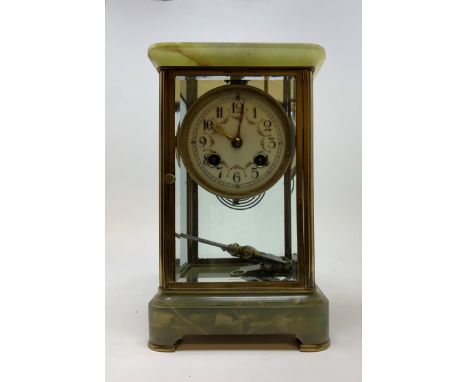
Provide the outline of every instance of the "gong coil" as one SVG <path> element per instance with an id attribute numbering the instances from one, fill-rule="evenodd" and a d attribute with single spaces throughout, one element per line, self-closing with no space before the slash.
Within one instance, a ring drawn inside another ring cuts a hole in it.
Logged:
<path id="1" fill-rule="evenodd" d="M 216 196 L 219 201 L 225 206 L 232 209 L 237 210 L 244 210 L 252 208 L 259 204 L 264 197 L 265 193 L 261 193 L 261 194 L 253 196 L 248 198 L 238 199 L 233 199 L 227 198 L 220 196 Z"/>

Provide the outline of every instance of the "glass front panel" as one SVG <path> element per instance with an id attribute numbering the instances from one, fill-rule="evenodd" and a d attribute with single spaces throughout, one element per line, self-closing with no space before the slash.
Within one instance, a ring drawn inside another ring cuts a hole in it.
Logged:
<path id="1" fill-rule="evenodd" d="M 254 281 L 261 282 L 297 280 L 297 247 L 295 169 L 295 150 L 296 94 L 294 77 L 274 76 L 231 77 L 227 76 L 177 76 L 176 81 L 176 115 L 175 119 L 177 134 L 176 167 L 176 282 L 237 282 Z"/>

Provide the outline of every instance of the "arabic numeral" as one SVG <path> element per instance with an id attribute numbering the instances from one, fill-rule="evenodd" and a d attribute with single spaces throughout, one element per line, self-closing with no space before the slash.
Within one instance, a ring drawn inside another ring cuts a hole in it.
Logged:
<path id="1" fill-rule="evenodd" d="M 257 167 L 252 167 L 251 177 L 254 178 L 254 179 L 259 177 L 259 172 L 257 171 Z"/>
<path id="2" fill-rule="evenodd" d="M 241 102 L 237 101 L 232 103 L 232 113 L 240 112 L 242 110 L 243 104 Z"/>
<path id="3" fill-rule="evenodd" d="M 207 142 L 207 138 L 205 136 L 201 136 L 199 139 L 199 143 L 203 146 L 205 146 Z"/>
<path id="4" fill-rule="evenodd" d="M 272 132 L 272 127 L 271 129 L 272 123 L 270 120 L 265 120 L 263 123 L 263 133 L 261 133 L 265 136 L 270 136 Z"/>
<path id="5" fill-rule="evenodd" d="M 240 177 L 240 173 L 239 172 L 235 172 L 233 175 L 233 180 L 235 183 L 239 183 L 241 179 Z"/>
<path id="6" fill-rule="evenodd" d="M 223 107 L 217 107 L 216 110 L 216 117 L 218 118 L 222 118 L 223 116 Z"/>
<path id="7" fill-rule="evenodd" d="M 276 146 L 275 138 L 271 137 L 270 136 L 267 146 L 268 149 L 274 149 Z"/>
<path id="8" fill-rule="evenodd" d="M 206 118 L 203 123 L 203 129 L 210 132 L 213 130 L 213 121 L 210 119 L 206 120 Z"/>

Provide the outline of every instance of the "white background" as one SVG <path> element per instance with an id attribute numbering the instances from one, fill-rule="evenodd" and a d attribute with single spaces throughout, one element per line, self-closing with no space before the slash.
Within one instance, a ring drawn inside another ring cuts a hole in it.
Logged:
<path id="1" fill-rule="evenodd" d="M 468 311 L 466 301 L 468 186 L 466 171 L 468 164 L 466 94 L 468 86 L 468 51 L 464 48 L 468 31 L 466 2 L 457 0 L 434 1 L 410 0 L 365 0 L 363 10 L 363 99 L 364 103 L 363 136 L 363 297 L 363 380 L 371 382 L 418 381 L 468 381 L 466 354 Z M 0 262 L 0 352 L 2 356 L 0 381 L 103 381 L 105 368 L 104 320 L 104 4 L 91 0 L 70 3 L 58 0 L 0 2 L 0 41 L 2 48 L 0 79 Z M 187 366 L 187 362 L 168 356 L 162 361 L 174 371 Z M 203 362 L 218 363 L 226 353 L 218 353 L 209 359 L 204 352 Z M 347 363 L 338 361 L 329 369 L 330 375 Z M 266 380 L 278 372 L 276 368 L 263 370 Z M 151 362 L 137 356 L 128 356 L 134 363 Z M 272 352 L 261 358 L 267 365 Z M 222 369 L 228 376 L 238 370 Z M 308 379 L 315 380 L 312 367 Z M 155 373 L 153 381 L 163 380 Z M 311 357 L 303 361 L 308 368 Z"/>
<path id="2" fill-rule="evenodd" d="M 106 143 L 107 194 L 106 326 L 107 378 L 109 382 L 146 381 L 170 379 L 177 381 L 284 381 L 294 377 L 298 380 L 313 378 L 322 381 L 359 381 L 361 377 L 361 10 L 359 1 L 183 1 L 147 1 L 111 0 L 107 2 L 106 120 L 107 124 Z M 305 354 L 294 351 L 182 351 L 171 354 L 162 354 L 149 351 L 146 346 L 148 336 L 147 303 L 157 290 L 158 232 L 157 179 L 158 159 L 158 74 L 146 56 L 149 44 L 165 41 L 247 41 L 310 42 L 325 46 L 327 58 L 315 81 L 315 182 L 317 282 L 330 301 L 330 331 L 332 346 L 323 353 Z"/>

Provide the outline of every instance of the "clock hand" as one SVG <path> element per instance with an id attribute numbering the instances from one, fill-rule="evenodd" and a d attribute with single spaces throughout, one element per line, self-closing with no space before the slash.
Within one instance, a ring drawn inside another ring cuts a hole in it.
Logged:
<path id="1" fill-rule="evenodd" d="M 242 104 L 239 119 L 239 123 L 235 137 L 233 137 L 231 141 L 231 145 L 235 148 L 238 149 L 242 146 L 243 142 L 242 138 L 240 136 L 240 131 L 244 114 L 244 109 L 245 99 L 243 103 Z"/>
<path id="2" fill-rule="evenodd" d="M 243 118 L 244 114 L 244 110 L 245 100 L 244 101 L 242 104 L 240 114 L 239 122 L 236 134 L 235 138 L 240 139 L 240 131 Z"/>
<path id="3" fill-rule="evenodd" d="M 289 260 L 275 255 L 263 252 L 257 250 L 253 247 L 249 246 L 241 246 L 237 243 L 229 244 L 224 244 L 201 238 L 192 235 L 181 233 L 175 233 L 176 238 L 183 238 L 218 247 L 227 252 L 232 256 L 237 257 L 245 261 L 255 260 L 260 261 L 264 261 L 274 263 L 287 264 L 285 265 L 291 264 Z"/>
<path id="4" fill-rule="evenodd" d="M 216 123 L 215 121 L 211 120 L 213 123 L 213 128 L 216 133 L 226 136 L 231 142 L 234 138 L 235 137 L 231 135 L 225 131 L 222 127 L 217 124 Z"/>

